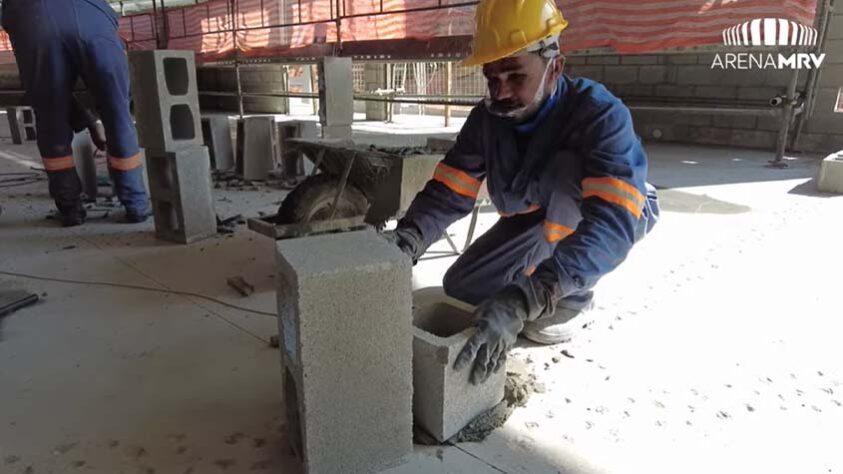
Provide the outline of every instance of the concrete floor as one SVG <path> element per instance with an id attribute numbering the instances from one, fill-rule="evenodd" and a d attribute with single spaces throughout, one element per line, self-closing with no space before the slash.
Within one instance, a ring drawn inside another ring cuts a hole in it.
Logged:
<path id="1" fill-rule="evenodd" d="M 530 362 L 546 389 L 483 443 L 418 449 L 409 463 L 392 472 L 564 472 L 785 472 L 818 473 L 843 472 L 839 443 L 843 436 L 843 355 L 839 285 L 843 256 L 836 241 L 843 232 L 843 198 L 815 193 L 816 159 L 797 159 L 787 171 L 763 168 L 769 153 L 650 144 L 651 181 L 662 188 L 664 215 L 656 230 L 636 247 L 622 267 L 599 283 L 598 321 L 575 342 L 551 348 L 521 343 L 514 356 Z M 47 293 L 44 302 L 3 319 L 0 346 L 0 473 L 202 473 L 296 472 L 283 432 L 278 353 L 267 345 L 276 328 L 274 319 L 191 297 L 0 276 L 0 285 Z M 44 181 L 0 190 L 0 270 L 55 278 L 119 283 L 194 292 L 260 311 L 275 311 L 273 242 L 242 227 L 235 233 L 182 247 L 154 240 L 152 224 L 118 224 L 119 208 L 78 228 L 62 229 L 44 217 L 52 208 Z M 220 214 L 273 212 L 283 194 L 270 188 L 257 191 L 214 191 Z M 448 247 L 441 241 L 414 270 L 415 287 L 436 286 L 454 257 L 442 256 Z M 34 145 L 13 146 L 5 138 L 0 149 L 0 173 L 19 172 L 38 162 Z M 255 294 L 245 299 L 226 286 L 226 276 L 241 275 L 258 288 Z M 360 125 L 359 135 L 369 137 L 407 126 Z M 495 213 L 481 213 L 479 232 L 495 223 Z M 465 238 L 466 220 L 450 229 L 457 242 Z M 378 137 L 391 144 L 407 141 L 404 134 Z"/>

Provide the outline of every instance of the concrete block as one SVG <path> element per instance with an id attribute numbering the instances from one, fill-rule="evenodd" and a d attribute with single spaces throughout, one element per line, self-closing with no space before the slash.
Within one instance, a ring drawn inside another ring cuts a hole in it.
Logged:
<path id="1" fill-rule="evenodd" d="M 738 87 L 722 86 L 696 86 L 694 93 L 695 97 L 722 99 L 735 99 L 738 94 Z"/>
<path id="2" fill-rule="evenodd" d="M 662 84 L 675 82 L 676 78 L 676 68 L 669 66 L 644 66 L 639 69 L 638 81 L 643 84 Z"/>
<path id="3" fill-rule="evenodd" d="M 278 287 L 279 333 L 288 437 L 306 472 L 315 473 L 376 472 L 404 462 L 412 450 L 412 333 L 411 261 L 398 250 L 372 231 L 360 231 L 278 241 L 277 248 L 279 270 Z"/>
<path id="4" fill-rule="evenodd" d="M 235 164 L 233 146 L 231 136 L 231 128 L 228 116 L 212 116 L 202 118 L 202 128 L 204 144 L 208 149 L 210 157 L 212 169 L 224 171 L 232 169 Z"/>
<path id="5" fill-rule="evenodd" d="M 823 66 L 820 70 L 819 88 L 820 87 L 838 88 L 843 87 L 843 64 L 829 64 Z"/>
<path id="6" fill-rule="evenodd" d="M 786 88 L 792 79 L 793 71 L 788 69 L 789 70 L 765 70 L 762 72 L 756 73 L 755 77 L 759 79 L 755 84 L 765 86 Z M 803 79 L 808 76 L 804 72 L 800 74 Z M 747 72 L 745 71 L 733 71 L 736 72 Z M 750 74 L 751 77 L 754 74 Z"/>
<path id="7" fill-rule="evenodd" d="M 36 129 L 36 120 L 34 110 L 30 107 L 8 107 L 7 114 L 12 140 L 14 144 L 23 144 L 24 141 L 29 141 L 36 140 L 37 136 Z"/>
<path id="8" fill-rule="evenodd" d="M 444 296 L 441 301 L 425 307 L 417 307 L 414 313 L 413 372 L 413 412 L 415 423 L 441 442 L 448 440 L 475 418 L 501 401 L 504 395 L 505 369 L 493 375 L 483 384 L 476 386 L 469 382 L 470 369 L 457 372 L 452 368 L 458 355 L 475 330 L 473 323 L 473 307 Z"/>
<path id="9" fill-rule="evenodd" d="M 638 79 L 638 73 L 639 67 L 635 66 L 617 66 L 604 68 L 603 80 L 607 85 L 632 84 L 636 83 Z"/>
<path id="10" fill-rule="evenodd" d="M 809 133 L 836 134 L 843 135 L 843 114 L 831 112 L 827 112 L 827 104 L 822 111 L 817 110 L 811 118 L 806 122 L 805 130 Z"/>
<path id="11" fill-rule="evenodd" d="M 319 72 L 318 76 L 319 98 L 319 109 L 320 123 L 324 126 L 350 126 L 353 121 L 354 110 L 352 60 L 349 58 L 325 57 L 318 64 Z"/>
<path id="12" fill-rule="evenodd" d="M 670 65 L 693 65 L 700 64 L 700 56 L 696 54 L 683 54 L 679 55 L 666 55 L 666 63 Z"/>
<path id="13" fill-rule="evenodd" d="M 277 123 L 278 153 L 282 175 L 286 179 L 296 180 L 305 176 L 305 166 L 304 157 L 302 153 L 294 147 L 290 146 L 287 141 L 292 138 L 318 138 L 318 132 L 316 123 L 308 121 L 285 121 Z"/>
<path id="14" fill-rule="evenodd" d="M 828 153 L 832 150 L 836 150 L 843 149 L 843 135 L 835 134 L 820 134 L 802 133 L 799 138 L 798 147 L 801 151 L 821 153 Z"/>
<path id="15" fill-rule="evenodd" d="M 681 86 L 660 84 L 655 87 L 655 97 L 673 97 L 690 98 L 694 96 L 694 86 L 687 86 L 689 85 Z"/>
<path id="16" fill-rule="evenodd" d="M 689 66 L 682 66 L 677 68 L 677 78 L 676 80 L 678 85 L 719 85 L 724 81 L 727 71 L 716 69 L 712 69 L 708 66 Z"/>
<path id="17" fill-rule="evenodd" d="M 201 146 L 203 142 L 201 130 L 194 52 L 190 51 L 158 50 L 130 51 L 131 75 L 138 135 L 140 145 L 148 150 L 163 151 L 175 151 L 188 147 Z"/>
<path id="18" fill-rule="evenodd" d="M 747 130 L 753 130 L 757 129 L 757 121 L 758 117 L 748 116 L 732 116 L 728 115 L 720 116 L 719 115 L 714 117 L 714 125 L 719 127 L 736 129 Z"/>
<path id="19" fill-rule="evenodd" d="M 607 86 L 613 94 L 619 97 L 624 98 L 641 97 L 648 98 L 654 95 L 655 88 L 651 85 L 629 84 L 625 84 L 621 85 L 615 85 Z"/>
<path id="20" fill-rule="evenodd" d="M 236 173 L 246 180 L 266 180 L 271 170 L 275 169 L 277 161 L 277 131 L 274 117 L 248 117 L 242 120 L 238 120 L 237 139 L 237 152 Z"/>
<path id="21" fill-rule="evenodd" d="M 569 72 L 571 76 L 578 77 L 584 77 L 590 79 L 598 81 L 602 81 L 604 77 L 603 72 L 604 69 L 603 66 L 577 66 L 572 68 Z"/>
<path id="22" fill-rule="evenodd" d="M 171 152 L 147 151 L 147 170 L 157 238 L 164 240 L 188 244 L 217 234 L 216 217 L 212 199 L 210 171 L 210 161 L 207 148 L 202 146 Z"/>
<path id="23" fill-rule="evenodd" d="M 616 65 L 620 64 L 620 56 L 616 55 L 606 55 L 604 56 L 588 56 L 586 59 L 586 64 L 591 65 Z"/>
<path id="24" fill-rule="evenodd" d="M 833 15 L 830 24 L 828 34 L 828 39 L 833 40 L 843 39 L 843 13 L 839 12 L 837 14 Z"/>
<path id="25" fill-rule="evenodd" d="M 824 192 L 843 194 L 843 151 L 833 153 L 824 159 L 821 165 L 818 181 L 818 190 Z"/>
<path id="26" fill-rule="evenodd" d="M 829 64 L 839 64 L 843 63 L 843 38 L 837 39 L 829 40 L 826 44 L 826 48 L 824 52 L 827 54 L 825 61 Z"/>
<path id="27" fill-rule="evenodd" d="M 733 129 L 730 144 L 737 147 L 770 150 L 774 150 L 776 146 L 778 137 L 778 132 L 755 130 L 749 130 Z"/>
<path id="28" fill-rule="evenodd" d="M 659 65 L 659 56 L 655 55 L 625 55 L 621 57 L 621 64 L 626 65 Z"/>
<path id="29" fill-rule="evenodd" d="M 771 98 L 784 94 L 785 90 L 783 88 L 769 87 L 740 87 L 738 90 L 738 99 L 763 102 L 767 103 Z"/>

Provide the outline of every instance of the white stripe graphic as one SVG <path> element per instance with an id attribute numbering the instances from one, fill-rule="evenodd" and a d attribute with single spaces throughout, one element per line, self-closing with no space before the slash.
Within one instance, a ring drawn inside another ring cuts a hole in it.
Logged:
<path id="1" fill-rule="evenodd" d="M 725 45 L 734 46 L 817 46 L 818 32 L 815 28 L 798 23 L 794 21 L 778 18 L 762 18 L 740 23 L 723 30 L 723 41 Z"/>

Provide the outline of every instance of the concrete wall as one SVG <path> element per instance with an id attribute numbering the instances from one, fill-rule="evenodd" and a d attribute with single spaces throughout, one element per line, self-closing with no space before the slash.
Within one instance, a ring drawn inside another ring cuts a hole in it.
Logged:
<path id="1" fill-rule="evenodd" d="M 244 93 L 280 93 L 288 91 L 286 69 L 281 65 L 261 65 L 259 66 L 243 66 L 240 71 L 242 89 Z M 197 71 L 200 91 L 213 91 L 236 92 L 236 75 L 233 67 L 199 67 Z M 268 113 L 285 114 L 289 109 L 289 99 L 279 97 L 244 97 L 244 110 L 248 113 Z M 200 105 L 203 110 L 237 111 L 238 106 L 236 97 L 200 96 Z"/>
<path id="2" fill-rule="evenodd" d="M 675 105 L 764 106 L 773 97 L 785 94 L 793 71 L 761 70 L 734 70 L 712 69 L 715 53 L 696 54 L 645 55 L 623 56 L 614 55 L 569 57 L 566 70 L 569 75 L 588 77 L 599 81 L 630 105 L 667 102 Z M 769 149 L 774 149 L 781 124 L 781 118 L 693 114 L 674 112 L 634 112 L 635 127 L 644 140 L 681 142 Z M 843 113 L 835 112 L 838 95 L 843 85 L 843 8 L 839 8 L 833 17 L 826 51 L 827 55 L 821 70 L 815 111 L 805 123 L 796 148 L 805 151 L 827 153 L 843 148 Z M 800 73 L 799 90 L 804 90 L 808 75 L 804 70 Z"/>

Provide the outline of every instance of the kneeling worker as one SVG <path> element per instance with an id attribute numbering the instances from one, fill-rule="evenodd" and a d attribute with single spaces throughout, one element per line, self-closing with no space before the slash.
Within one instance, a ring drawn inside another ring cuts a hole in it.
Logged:
<path id="1" fill-rule="evenodd" d="M 483 180 L 502 218 L 457 260 L 444 276 L 445 293 L 476 306 L 477 331 L 463 349 L 456 363 L 458 369 L 474 364 L 470 379 L 477 384 L 505 365 L 506 356 L 520 334 L 540 344 L 554 344 L 569 340 L 591 306 L 592 289 L 601 277 L 619 266 L 631 249 L 653 226 L 659 214 L 655 189 L 646 183 L 647 159 L 627 108 L 601 84 L 584 78 L 574 79 L 562 74 L 564 64 L 558 40 L 567 23 L 553 0 L 482 0 L 478 6 L 473 52 L 464 64 L 481 65 L 488 84 L 488 97 L 472 110 L 454 145 L 436 170 L 433 178 L 416 198 L 390 238 L 415 261 L 457 220 L 472 212 Z"/>

